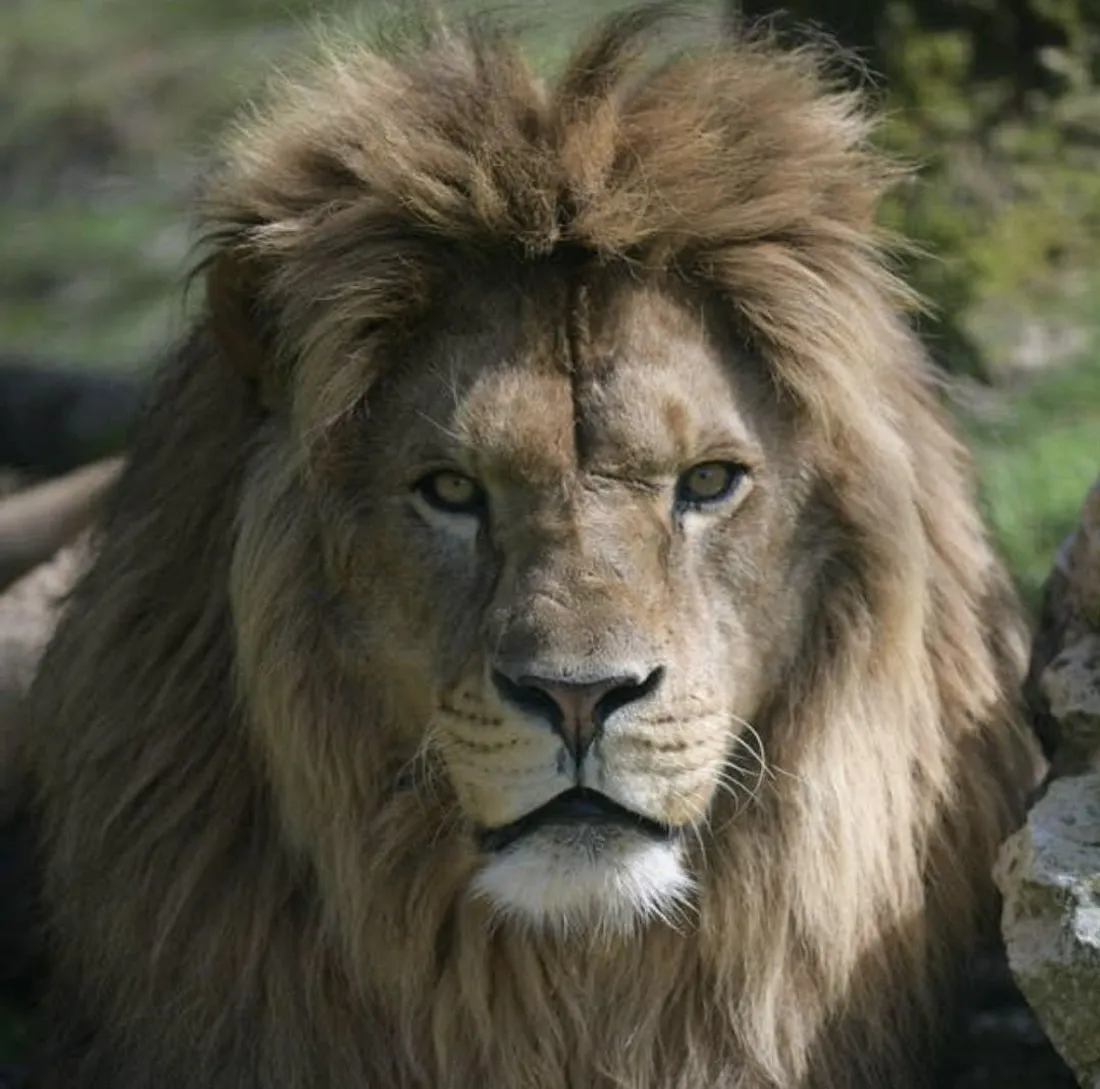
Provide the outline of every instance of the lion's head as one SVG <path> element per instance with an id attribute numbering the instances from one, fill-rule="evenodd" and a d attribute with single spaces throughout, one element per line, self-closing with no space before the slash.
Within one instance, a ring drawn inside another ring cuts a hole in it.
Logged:
<path id="1" fill-rule="evenodd" d="M 612 20 L 546 91 L 507 35 L 447 35 L 386 54 L 358 47 L 329 60 L 240 133 L 207 199 L 209 312 L 169 373 L 117 495 L 95 566 L 74 600 L 36 686 L 33 758 L 45 820 L 46 892 L 63 970 L 104 1028 L 95 1061 L 157 1080 L 172 1054 L 240 1074 L 234 1085 L 500 1086 L 901 1085 L 912 1072 L 911 1029 L 935 1014 L 935 988 L 990 899 L 989 863 L 1034 771 L 1014 692 L 1021 665 L 1019 629 L 971 501 L 965 458 L 936 402 L 930 368 L 904 317 L 910 298 L 885 264 L 873 212 L 893 170 L 872 151 L 860 99 L 831 87 L 815 55 L 749 39 L 695 46 L 649 66 L 639 45 L 660 14 L 647 8 Z M 365 1023 L 389 1042 L 381 1052 L 362 1042 Z"/>
<path id="2" fill-rule="evenodd" d="M 591 270 L 564 280 L 552 271 L 459 289 L 431 319 L 431 336 L 401 352 L 390 380 L 338 429 L 326 456 L 338 462 L 314 525 L 321 579 L 340 604 L 328 622 L 347 672 L 386 701 L 390 734 L 374 740 L 409 761 L 418 752 L 435 787 L 456 804 L 447 830 L 471 856 L 472 886 L 502 912 L 553 924 L 621 925 L 672 913 L 689 902 L 697 875 L 689 858 L 705 825 L 728 819 L 763 783 L 765 754 L 753 725 L 766 699 L 800 664 L 799 632 L 830 555 L 809 479 L 815 453 L 793 403 L 772 385 L 765 366 L 720 314 L 671 284 L 638 285 L 619 269 Z M 242 637 L 244 681 L 250 702 L 268 700 L 277 663 L 267 629 L 271 590 L 259 570 L 286 547 L 271 535 L 285 532 L 266 476 L 289 448 L 279 434 L 244 509 L 233 599 Z M 395 790 L 418 790 L 418 769 L 411 768 Z"/>

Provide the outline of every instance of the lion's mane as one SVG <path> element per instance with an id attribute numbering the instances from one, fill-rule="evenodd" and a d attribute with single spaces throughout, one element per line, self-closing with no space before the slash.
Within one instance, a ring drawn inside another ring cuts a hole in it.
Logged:
<path id="1" fill-rule="evenodd" d="M 966 456 L 945 423 L 927 361 L 903 314 L 911 300 L 884 260 L 874 207 L 896 172 L 868 146 L 870 119 L 861 98 L 835 86 L 818 54 L 741 36 L 653 55 L 642 48 L 659 16 L 646 9 L 612 19 L 545 89 L 510 36 L 484 25 L 371 47 L 342 44 L 239 131 L 204 205 L 210 246 L 207 311 L 166 371 L 101 530 L 97 559 L 73 598 L 32 691 L 29 757 L 41 843 L 56 1036 L 41 1084 L 64 1089 L 338 1089 L 863 1087 L 915 1085 L 954 970 L 994 905 L 989 866 L 1034 777 L 1034 758 L 1017 702 L 1024 639 L 976 511 Z M 462 906 L 469 865 L 435 844 L 432 800 L 389 790 L 393 754 L 363 738 L 388 735 L 387 707 L 365 705 L 343 676 L 338 640 L 330 637 L 314 530 L 332 428 L 376 378 L 383 345 L 429 327 L 433 302 L 450 278 L 483 262 L 561 260 L 673 277 L 723 300 L 821 441 L 816 476 L 830 517 L 820 530 L 831 556 L 803 631 L 797 669 L 769 699 L 758 721 L 774 776 L 733 822 L 711 830 L 696 919 L 620 937 L 542 934 L 498 926 Z M 290 448 L 269 442 L 273 420 L 289 421 Z M 248 505 L 262 491 L 267 522 L 258 528 Z"/>

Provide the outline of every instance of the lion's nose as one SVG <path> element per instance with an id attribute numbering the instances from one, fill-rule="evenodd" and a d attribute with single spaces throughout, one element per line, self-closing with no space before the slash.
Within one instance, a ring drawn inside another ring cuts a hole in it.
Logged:
<path id="1" fill-rule="evenodd" d="M 499 670 L 493 670 L 493 681 L 503 698 L 523 710 L 544 717 L 579 759 L 593 743 L 608 718 L 619 709 L 644 698 L 657 689 L 664 676 L 664 667 L 658 667 L 646 675 L 638 674 L 618 675 L 584 683 L 578 683 L 532 673 L 522 673 L 512 678 Z"/>

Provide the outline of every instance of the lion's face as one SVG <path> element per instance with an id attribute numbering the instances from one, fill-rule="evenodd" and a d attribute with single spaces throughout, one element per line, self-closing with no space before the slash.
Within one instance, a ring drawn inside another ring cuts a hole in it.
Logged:
<path id="1" fill-rule="evenodd" d="M 714 815 L 719 799 L 751 788 L 761 772 L 750 724 L 778 670 L 790 625 L 797 623 L 800 575 L 790 562 L 798 493 L 795 429 L 760 367 L 706 328 L 702 313 L 650 289 L 609 289 L 590 299 L 580 332 L 546 318 L 556 293 L 548 287 L 534 300 L 503 292 L 473 305 L 372 399 L 359 468 L 348 472 L 363 549 L 343 562 L 351 612 L 369 620 L 360 639 L 372 675 L 394 678 L 399 706 L 392 719 L 409 725 L 409 742 L 440 759 L 483 861 L 475 885 L 501 912 L 559 924 L 589 914 L 618 925 L 673 909 L 692 889 L 687 843 Z"/>

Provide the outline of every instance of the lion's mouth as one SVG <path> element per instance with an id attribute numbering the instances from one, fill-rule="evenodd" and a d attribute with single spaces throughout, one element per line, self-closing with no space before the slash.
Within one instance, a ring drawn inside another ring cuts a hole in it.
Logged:
<path id="1" fill-rule="evenodd" d="M 523 837 L 539 829 L 556 825 L 613 825 L 630 828 L 652 839 L 666 840 L 672 837 L 674 830 L 668 826 L 637 813 L 617 803 L 603 794 L 589 788 L 575 787 L 560 794 L 544 805 L 505 825 L 480 830 L 478 837 L 482 849 L 493 853 L 503 851 Z"/>

